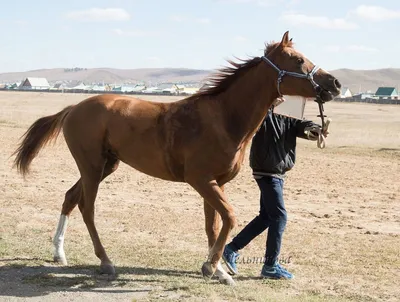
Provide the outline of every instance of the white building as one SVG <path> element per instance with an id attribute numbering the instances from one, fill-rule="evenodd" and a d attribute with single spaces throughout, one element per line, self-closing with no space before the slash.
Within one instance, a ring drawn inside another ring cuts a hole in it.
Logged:
<path id="1" fill-rule="evenodd" d="M 47 80 L 46 78 L 42 78 L 28 77 L 23 81 L 19 87 L 20 89 L 27 90 L 45 90 L 50 89 L 50 85 Z"/>
<path id="2" fill-rule="evenodd" d="M 348 98 L 352 97 L 352 94 L 349 88 L 348 87 L 344 87 L 341 89 L 341 93 L 340 98 Z"/>

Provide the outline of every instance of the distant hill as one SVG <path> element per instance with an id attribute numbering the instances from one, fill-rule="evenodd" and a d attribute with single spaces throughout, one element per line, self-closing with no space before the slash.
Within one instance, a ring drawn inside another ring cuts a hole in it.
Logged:
<path id="1" fill-rule="evenodd" d="M 47 78 L 49 82 L 64 81 L 83 82 L 87 84 L 104 82 L 114 84 L 112 83 L 120 84 L 130 82 L 162 83 L 163 82 L 199 82 L 204 81 L 206 77 L 212 73 L 212 70 L 205 70 L 178 68 L 156 68 L 134 69 L 93 68 L 76 71 L 65 70 L 61 68 L 55 69 L 46 69 L 23 72 L 7 73 L 0 73 L 0 82 L 15 82 L 20 81 L 29 76 L 34 77 L 43 77 Z M 379 86 L 387 86 L 400 87 L 400 69 L 389 68 L 387 69 L 365 70 L 340 69 L 331 71 L 341 82 L 343 86 L 349 87 L 352 92 L 372 90 L 374 93 Z"/>
<path id="2" fill-rule="evenodd" d="M 365 91 L 370 90 L 374 92 L 381 86 L 389 86 L 393 87 L 400 88 L 400 69 L 390 68 L 385 69 L 367 70 L 361 70 L 341 69 L 330 71 L 333 75 L 339 79 L 343 86 L 348 87 L 354 93 L 358 92 L 361 87 L 361 91 Z"/>
<path id="3" fill-rule="evenodd" d="M 153 82 L 157 83 L 164 82 L 198 82 L 204 80 L 205 77 L 210 74 L 211 70 L 202 70 L 178 68 L 158 68 L 136 69 L 124 69 L 102 68 L 83 69 L 78 71 L 66 71 L 60 67 L 55 69 L 47 69 L 35 70 L 24 72 L 4 73 L 0 73 L 0 82 L 12 82 L 21 81 L 27 77 L 45 77 L 49 82 L 66 81 L 83 82 L 87 84 L 104 82 L 112 84 L 114 83 L 119 84 L 131 82 Z"/>

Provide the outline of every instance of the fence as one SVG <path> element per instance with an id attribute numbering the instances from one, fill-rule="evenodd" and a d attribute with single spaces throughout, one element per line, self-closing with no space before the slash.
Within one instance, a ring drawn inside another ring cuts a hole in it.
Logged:
<path id="1" fill-rule="evenodd" d="M 119 91 L 99 91 L 93 90 L 71 89 L 66 89 L 62 90 L 48 89 L 37 90 L 33 89 L 30 90 L 26 89 L 10 89 L 0 88 L 0 91 L 30 92 L 47 93 L 68 93 L 91 94 L 112 94 L 135 95 L 168 95 L 166 96 L 180 95 L 184 96 L 190 94 L 183 92 L 179 92 L 179 94 L 172 93 L 165 91 L 156 91 L 152 92 L 134 91 L 129 92 Z"/>
<path id="2" fill-rule="evenodd" d="M 53 93 L 63 93 L 98 94 L 112 94 L 135 95 L 164 95 L 168 96 L 175 95 L 179 94 L 173 94 L 169 92 L 162 92 L 158 91 L 154 92 L 132 91 L 133 92 L 111 91 L 99 91 L 91 90 L 73 89 L 55 90 L 51 89 L 41 90 L 34 90 L 10 89 L 0 88 L 0 91 L 7 91 L 30 92 L 39 92 L 44 93 L 42 92 Z M 381 99 L 367 98 L 363 99 L 357 98 L 337 98 L 333 101 L 342 102 L 351 102 L 366 103 L 381 104 L 385 104 L 400 105 L 400 99 Z M 183 96 L 190 95 L 180 91 L 179 95 Z"/>
<path id="3" fill-rule="evenodd" d="M 400 105 L 400 99 L 385 99 L 379 98 L 381 99 L 369 98 L 362 99 L 358 98 L 336 98 L 335 101 L 340 102 L 353 102 L 364 103 L 383 104 L 389 104 Z"/>

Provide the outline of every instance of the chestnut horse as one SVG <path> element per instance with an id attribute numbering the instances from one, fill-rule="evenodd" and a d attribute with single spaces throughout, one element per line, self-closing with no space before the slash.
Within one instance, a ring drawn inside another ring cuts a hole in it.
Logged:
<path id="1" fill-rule="evenodd" d="M 329 101 L 340 93 L 340 83 L 336 78 L 316 66 L 302 54 L 295 50 L 287 31 L 280 42 L 267 45 L 263 56 L 249 59 L 240 63 L 230 62 L 233 66 L 224 68 L 211 79 L 212 85 L 187 98 L 171 103 L 151 102 L 119 95 L 99 95 L 91 97 L 75 105 L 69 106 L 54 115 L 43 117 L 34 122 L 24 135 L 21 143 L 16 151 L 15 165 L 23 175 L 29 173 L 29 165 L 42 147 L 57 137 L 62 129 L 66 142 L 79 170 L 81 178 L 66 192 L 57 229 L 53 242 L 55 249 L 54 260 L 63 264 L 67 263 L 63 246 L 68 218 L 72 210 L 78 205 L 91 238 L 96 256 L 101 260 L 101 271 L 107 274 L 115 274 L 115 270 L 100 240 L 94 221 L 94 205 L 100 182 L 116 170 L 120 161 L 145 174 L 165 180 L 188 183 L 204 198 L 205 227 L 208 238 L 209 255 L 202 267 L 202 273 L 205 278 L 211 278 L 215 273 L 224 283 L 233 284 L 233 280 L 222 268 L 220 261 L 226 241 L 236 221 L 233 209 L 224 193 L 223 186 L 234 178 L 240 170 L 248 144 L 260 125 L 274 100 L 282 94 L 318 98 L 323 101 Z"/>

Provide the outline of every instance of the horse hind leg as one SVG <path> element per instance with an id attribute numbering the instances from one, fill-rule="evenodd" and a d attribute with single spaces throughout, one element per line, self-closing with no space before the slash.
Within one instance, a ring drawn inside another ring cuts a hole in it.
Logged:
<path id="1" fill-rule="evenodd" d="M 66 192 L 64 202 L 62 206 L 61 214 L 59 220 L 57 229 L 55 235 L 53 239 L 54 251 L 54 261 L 67 266 L 67 262 L 64 249 L 64 240 L 68 222 L 69 216 L 78 203 L 82 212 L 84 203 L 83 200 L 83 196 L 81 179 L 79 179 L 72 188 L 71 188 Z M 105 163 L 103 173 L 101 180 L 103 180 L 117 169 L 119 164 L 119 161 L 115 155 L 109 154 Z"/>
<path id="2" fill-rule="evenodd" d="M 78 165 L 81 175 L 83 198 L 82 202 L 79 206 L 84 221 L 86 225 L 94 247 L 95 255 L 101 260 L 101 264 L 100 268 L 103 274 L 115 275 L 115 270 L 112 262 L 108 257 L 99 237 L 94 221 L 94 206 L 100 182 L 108 175 L 115 171 L 119 161 L 114 157 L 107 156 L 106 159 L 100 152 L 96 162 L 96 155 L 92 156 L 84 161 L 79 162 Z"/>
<path id="3" fill-rule="evenodd" d="M 72 211 L 82 198 L 82 191 L 81 180 L 78 180 L 73 187 L 68 190 L 65 195 L 64 203 L 63 203 L 60 217 L 55 235 L 53 239 L 54 251 L 54 261 L 63 265 L 67 265 L 67 260 L 65 255 L 64 246 L 64 242 L 69 216 Z"/>

